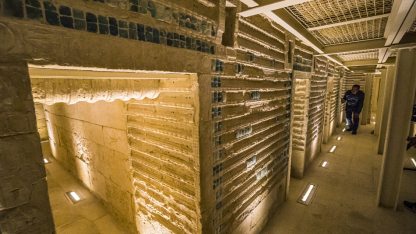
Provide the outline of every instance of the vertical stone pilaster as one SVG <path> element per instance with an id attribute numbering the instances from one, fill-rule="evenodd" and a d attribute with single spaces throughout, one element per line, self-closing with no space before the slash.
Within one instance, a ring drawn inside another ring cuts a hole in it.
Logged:
<path id="1" fill-rule="evenodd" d="M 389 116 L 391 105 L 392 88 L 394 83 L 393 84 L 395 77 L 395 67 L 390 66 L 387 70 L 387 75 L 385 83 L 385 88 L 383 101 L 383 106 L 380 118 L 381 123 L 380 124 L 380 130 L 378 140 L 378 146 L 377 150 L 378 154 L 383 154 L 384 150 L 385 142 L 386 138 L 387 124 L 389 120 Z"/>
<path id="2" fill-rule="evenodd" d="M 383 108 L 384 102 L 383 104 L 385 93 L 385 89 L 387 77 L 387 71 L 386 69 L 382 69 L 381 73 L 380 84 L 378 95 L 377 105 L 376 120 L 375 129 L 374 133 L 377 137 L 380 134 L 382 118 Z"/>
<path id="3" fill-rule="evenodd" d="M 393 85 L 386 87 L 391 87 L 392 91 L 390 102 L 391 108 L 383 110 L 388 112 L 387 135 L 384 149 L 383 160 L 380 177 L 377 200 L 378 205 L 390 208 L 396 208 L 400 189 L 401 178 L 405 156 L 406 144 L 406 139 L 408 136 L 415 90 L 416 90 L 416 49 L 400 49 L 398 55 L 396 65 L 396 73 L 393 81 Z"/>
<path id="4" fill-rule="evenodd" d="M 46 181 L 46 176 L 41 149 L 39 133 L 37 131 L 34 105 L 31 92 L 29 75 L 27 65 L 25 61 L 19 61 L 15 62 L 4 62 L 0 63 L 0 232 L 5 233 L 54 233 L 54 225 L 50 207 Z"/>

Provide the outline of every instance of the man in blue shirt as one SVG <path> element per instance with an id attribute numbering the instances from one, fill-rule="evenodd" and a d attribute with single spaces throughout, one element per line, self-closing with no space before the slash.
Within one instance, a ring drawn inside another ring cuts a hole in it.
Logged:
<path id="1" fill-rule="evenodd" d="M 345 101 L 346 105 L 346 114 L 347 126 L 346 130 L 348 131 L 352 131 L 352 134 L 355 135 L 357 134 L 357 130 L 359 125 L 359 116 L 362 110 L 365 96 L 364 92 L 361 91 L 359 85 L 355 84 L 356 85 L 353 85 L 352 89 L 346 92 L 342 100 L 343 104 Z"/>

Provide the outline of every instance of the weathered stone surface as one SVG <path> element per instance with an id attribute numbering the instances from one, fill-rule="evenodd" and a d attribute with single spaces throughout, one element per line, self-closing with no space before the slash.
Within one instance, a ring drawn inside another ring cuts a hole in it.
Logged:
<path id="1" fill-rule="evenodd" d="M 0 159 L 0 232 L 9 233 L 54 233 L 54 226 L 49 203 L 45 177 L 45 173 L 39 135 L 36 129 L 36 120 L 34 106 L 32 99 L 27 65 L 23 62 L 5 63 L 0 63 Z"/>
<path id="2" fill-rule="evenodd" d="M 110 213 L 121 224 L 131 231 L 135 230 L 135 222 L 132 181 L 131 177 L 130 148 L 128 144 L 126 129 L 126 103 L 119 101 L 114 102 L 100 102 L 92 103 L 81 102 L 71 105 L 59 103 L 45 107 L 46 112 L 45 114 L 50 131 L 50 143 L 53 156 L 68 170 L 101 200 Z"/>

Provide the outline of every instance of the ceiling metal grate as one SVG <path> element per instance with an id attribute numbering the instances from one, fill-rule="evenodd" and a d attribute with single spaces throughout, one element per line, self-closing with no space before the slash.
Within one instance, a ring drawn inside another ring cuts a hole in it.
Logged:
<path id="1" fill-rule="evenodd" d="M 393 0 L 314 0 L 285 8 L 306 28 L 310 28 L 341 23 L 346 23 L 344 24 L 311 31 L 312 34 L 325 45 L 329 45 L 382 38 L 388 17 L 382 17 L 374 19 L 366 20 L 359 22 L 348 23 L 348 21 L 364 19 L 370 17 L 378 16 L 390 13 L 392 6 Z"/>
<path id="2" fill-rule="evenodd" d="M 350 61 L 365 60 L 378 59 L 378 49 L 374 49 L 370 50 L 365 50 L 354 52 L 348 53 L 344 53 L 338 54 L 338 57 L 343 61 Z"/>
<path id="3" fill-rule="evenodd" d="M 387 22 L 387 18 L 382 18 L 356 23 L 348 24 L 340 26 L 311 31 L 312 34 L 325 45 L 330 45 L 361 41 L 376 39 L 383 37 L 384 32 Z"/>

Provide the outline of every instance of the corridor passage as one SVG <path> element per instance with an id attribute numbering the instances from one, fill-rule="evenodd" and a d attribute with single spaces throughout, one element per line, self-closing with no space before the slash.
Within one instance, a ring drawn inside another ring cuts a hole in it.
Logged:
<path id="1" fill-rule="evenodd" d="M 368 125 L 364 127 L 360 126 L 359 135 L 353 136 L 348 132 L 343 133 L 339 128 L 331 139 L 328 144 L 322 146 L 322 152 L 311 166 L 302 180 L 292 178 L 291 181 L 288 201 L 273 215 L 263 232 L 265 234 L 296 234 L 351 233 L 357 234 L 362 233 L 394 233 L 398 234 L 411 233 L 416 233 L 416 215 L 403 208 L 401 199 L 397 212 L 377 207 L 375 203 L 380 169 L 382 160 L 382 156 L 375 153 L 377 137 L 371 134 L 374 125 Z M 296 202 L 308 183 L 315 183 L 318 187 L 310 205 L 306 206 Z M 402 192 L 416 183 L 415 179 L 411 184 L 412 178 L 416 179 L 412 174 L 416 174 L 416 172 L 405 172 L 403 178 Z M 327 168 L 318 167 L 323 160 L 328 160 Z M 330 148 L 334 145 L 338 146 L 334 153 L 329 153 Z M 341 141 L 336 140 L 338 136 L 342 137 Z M 416 194 L 413 192 L 413 199 L 416 199 Z M 410 192 L 406 191 L 408 196 Z"/>
<path id="2" fill-rule="evenodd" d="M 80 181 L 75 178 L 67 171 L 55 160 L 49 155 L 48 159 L 51 163 L 46 164 L 48 186 L 50 198 L 56 230 L 57 234 L 118 234 L 127 233 L 108 212 L 101 202 L 82 185 Z M 74 205 L 64 194 L 69 191 L 76 191 L 82 199 Z"/>

